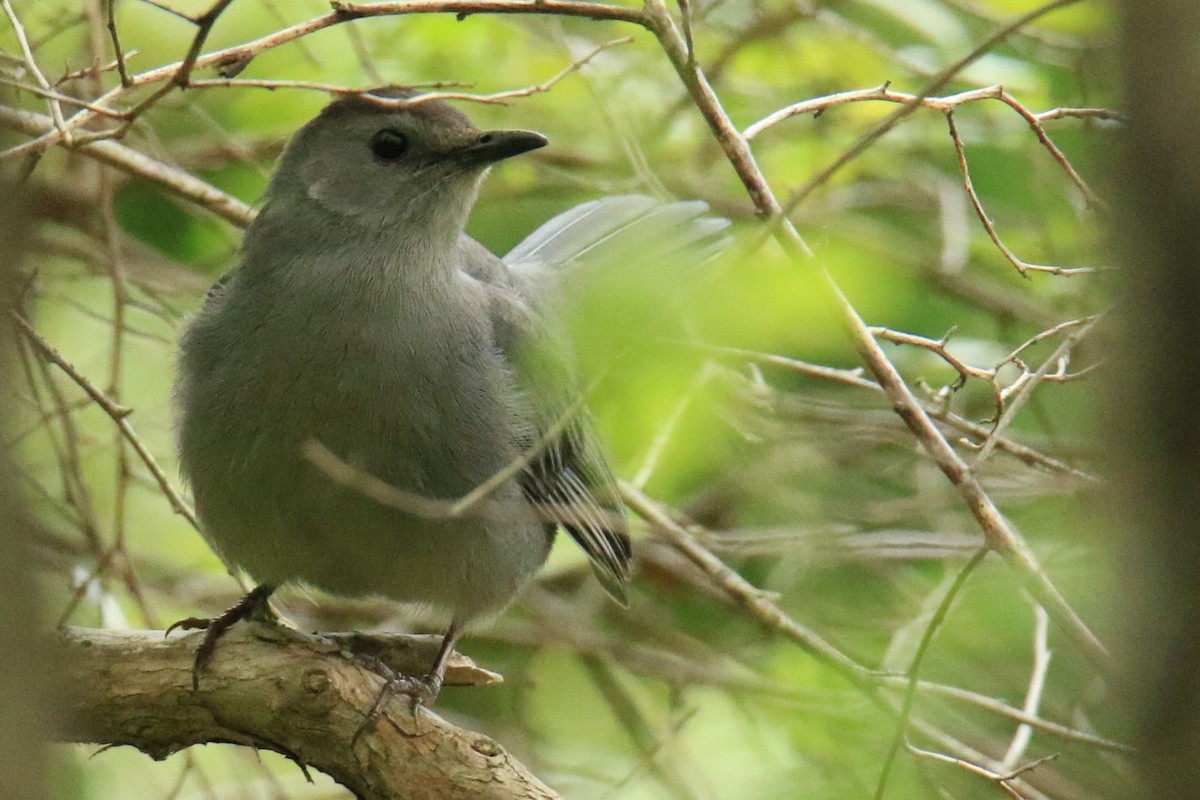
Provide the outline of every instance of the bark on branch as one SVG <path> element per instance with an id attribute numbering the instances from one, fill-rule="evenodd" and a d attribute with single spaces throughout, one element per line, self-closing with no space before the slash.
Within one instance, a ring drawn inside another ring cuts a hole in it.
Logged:
<path id="1" fill-rule="evenodd" d="M 419 675 L 429 666 L 440 637 L 331 634 L 310 636 L 277 626 L 250 622 L 236 624 L 221 640 L 196 692 L 191 687 L 191 667 L 200 632 L 164 638 L 162 631 L 67 630 L 60 634 L 60 660 L 71 695 L 64 735 L 67 741 L 130 745 L 158 759 L 194 744 L 226 742 L 273 750 L 325 772 L 364 800 L 443 800 L 463 798 L 555 800 L 559 797 L 487 736 L 457 728 L 424 708 L 411 715 L 406 697 L 395 698 L 374 731 L 365 732 L 351 749 L 350 742 L 383 683 L 380 677 L 347 656 L 351 653 L 375 655 L 397 671 Z M 496 683 L 500 678 L 456 653 L 447 672 L 446 685 Z"/>

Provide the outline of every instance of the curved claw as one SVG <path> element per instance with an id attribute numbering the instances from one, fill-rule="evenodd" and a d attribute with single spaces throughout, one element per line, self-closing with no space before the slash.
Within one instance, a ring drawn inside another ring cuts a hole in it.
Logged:
<path id="1" fill-rule="evenodd" d="M 242 619 L 266 615 L 274 619 L 274 614 L 267 603 L 275 587 L 264 584 L 256 587 L 220 615 L 210 619 L 191 617 L 175 622 L 166 629 L 164 636 L 169 635 L 174 629 L 191 630 L 206 630 L 205 635 L 197 648 L 192 668 L 192 685 L 194 691 L 199 689 L 200 674 L 211 659 L 217 642 L 232 625 Z"/>
<path id="2" fill-rule="evenodd" d="M 213 621 L 211 618 L 188 617 L 171 624 L 164 632 L 164 638 L 167 638 L 171 632 L 177 629 L 184 630 L 204 630 L 209 628 Z"/>
<path id="3" fill-rule="evenodd" d="M 382 717 L 387 704 L 398 695 L 408 696 L 410 703 L 410 711 L 415 718 L 419 706 L 431 707 L 439 696 L 442 683 L 442 676 L 431 674 L 419 677 L 393 674 L 384 684 L 362 722 L 353 735 L 350 744 L 352 749 L 364 733 L 373 731 Z"/>
<path id="4" fill-rule="evenodd" d="M 352 737 L 350 744 L 352 749 L 365 732 L 373 731 L 383 714 L 384 709 L 390 700 L 398 694 L 406 695 L 410 701 L 410 710 L 415 718 L 419 706 L 431 707 L 440 694 L 448 660 L 461 633 L 461 622 L 454 620 L 444 637 L 429 673 L 419 677 L 402 675 L 374 659 L 370 659 L 368 667 L 385 678 L 385 683 L 375 699 L 363 722 Z"/>

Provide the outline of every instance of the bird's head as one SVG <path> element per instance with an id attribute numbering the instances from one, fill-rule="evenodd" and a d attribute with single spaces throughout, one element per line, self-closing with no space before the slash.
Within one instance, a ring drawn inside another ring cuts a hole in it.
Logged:
<path id="1" fill-rule="evenodd" d="M 313 202 L 344 223 L 363 223 L 369 225 L 436 226 L 455 237 L 462 231 L 486 169 L 495 162 L 542 147 L 548 142 L 541 134 L 522 130 L 479 131 L 463 113 L 436 99 L 399 106 L 380 105 L 373 97 L 397 101 L 412 100 L 418 96 L 407 89 L 389 88 L 371 91 L 370 96 L 350 96 L 335 101 L 297 133 L 287 147 L 268 192 L 268 201 Z"/>

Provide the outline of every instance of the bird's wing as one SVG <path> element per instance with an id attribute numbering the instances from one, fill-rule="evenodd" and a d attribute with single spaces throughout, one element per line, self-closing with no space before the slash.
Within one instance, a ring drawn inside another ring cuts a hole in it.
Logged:
<path id="1" fill-rule="evenodd" d="M 627 605 L 624 586 L 630 579 L 631 542 L 625 530 L 625 512 L 616 490 L 616 483 L 594 432 L 586 409 L 568 409 L 564 413 L 572 415 L 561 433 L 550 441 L 521 477 L 521 487 L 530 503 L 545 510 L 560 524 L 587 555 L 594 573 L 609 595 L 622 605 Z"/>
<path id="2" fill-rule="evenodd" d="M 222 303 L 229 284 L 236 274 L 238 269 L 233 269 L 219 277 L 210 287 L 206 293 L 203 307 L 205 312 L 210 312 L 214 310 Z"/>
<path id="3" fill-rule="evenodd" d="M 663 259 L 700 263 L 708 260 L 726 244 L 729 220 L 709 215 L 708 205 L 699 201 L 664 203 L 639 194 L 608 197 L 586 203 L 564 212 L 538 228 L 504 257 L 503 261 L 519 274 L 540 269 L 585 268 L 592 265 L 609 269 L 633 262 L 642 265 L 653 264 Z"/>
<path id="4" fill-rule="evenodd" d="M 631 551 L 616 483 L 585 408 L 579 407 L 579 386 L 570 349 L 554 311 L 570 288 L 566 277 L 578 269 L 639 269 L 666 259 L 696 264 L 709 259 L 724 242 L 728 221 L 708 216 L 708 205 L 698 202 L 664 204 L 641 195 L 607 197 L 575 207 L 541 226 L 501 260 L 473 241 L 464 239 L 465 271 L 489 288 L 496 341 L 515 368 L 521 389 L 534 405 L 539 437 L 556 430 L 520 479 L 528 501 L 548 510 L 588 555 L 595 574 L 612 597 L 624 604 Z"/>
<path id="5" fill-rule="evenodd" d="M 519 281 L 500 260 L 475 242 L 463 243 L 464 271 L 487 287 L 495 340 L 514 369 L 521 394 L 533 414 L 533 431 L 529 441 L 522 443 L 526 449 L 534 449 L 537 455 L 518 478 L 526 499 L 560 525 L 586 553 L 597 579 L 618 603 L 627 604 L 624 588 L 630 577 L 631 544 L 624 530 L 624 511 L 615 490 L 615 481 L 591 425 L 590 415 L 579 401 L 579 387 L 568 348 L 554 332 L 552 319 L 529 303 Z"/>

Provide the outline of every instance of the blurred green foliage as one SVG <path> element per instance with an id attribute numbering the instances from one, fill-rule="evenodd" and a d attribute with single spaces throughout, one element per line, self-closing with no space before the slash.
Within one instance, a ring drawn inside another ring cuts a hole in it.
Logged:
<path id="1" fill-rule="evenodd" d="M 734 222 L 729 252 L 708 264 L 669 265 L 590 285 L 571 326 L 585 376 L 598 382 L 590 401 L 619 473 L 712 530 L 705 543 L 792 616 L 871 669 L 905 672 L 942 594 L 982 537 L 951 486 L 926 459 L 880 394 L 799 374 L 724 347 L 849 369 L 861 365 L 818 286 L 826 269 L 868 322 L 937 339 L 954 327 L 950 349 L 970 364 L 987 368 L 1044 328 L 1105 309 L 1111 289 L 1104 275 L 1020 277 L 992 244 L 968 203 L 943 113 L 921 108 L 798 205 L 792 217 L 818 258 L 799 266 L 765 236 L 747 194 L 650 33 L 616 24 L 553 16 L 426 15 L 372 18 L 329 28 L 258 56 L 238 78 L 319 82 L 361 88 L 382 83 L 462 82 L 480 94 L 540 84 L 602 43 L 632 34 L 547 91 L 499 105 L 460 103 L 480 126 L 537 128 L 552 146 L 497 170 L 484 189 L 469 232 L 501 254 L 552 215 L 599 195 L 631 192 L 703 201 Z M 501 688 L 446 691 L 438 710 L 496 738 L 568 798 L 848 798 L 874 795 L 897 721 L 838 673 L 737 608 L 643 527 L 638 530 L 640 571 L 629 612 L 604 606 L 572 547 L 558 547 L 540 582 L 496 622 L 467 637 L 465 651 L 507 677 Z M 49 151 L 26 184 L 36 210 L 26 307 L 39 329 L 83 373 L 132 408 L 136 433 L 175 480 L 169 391 L 174 340 L 209 282 L 236 264 L 239 230 L 157 184 L 108 171 L 78 153 Z M 51 612 L 76 625 L 153 626 L 223 607 L 238 589 L 126 449 L 131 478 L 120 477 L 113 423 L 72 385 L 31 365 L 25 414 L 12 425 L 28 493 L 54 535 L 44 582 Z M 692 0 L 696 56 L 738 128 L 800 99 L 883 85 L 914 93 L 1007 21 L 1033 7 L 1029 0 L 872 0 L 832 2 Z M 974 185 L 1005 243 L 1027 261 L 1071 267 L 1106 264 L 1105 211 L 1091 208 L 1013 109 L 989 99 L 956 110 Z M 258 200 L 286 138 L 327 102 L 321 91 L 228 86 L 174 92 L 158 103 L 122 141 L 152 158 L 181 167 L 249 204 Z M 994 454 L 981 475 L 989 492 L 1030 541 L 1063 594 L 1103 635 L 1113 616 L 1113 558 L 1086 511 L 1096 498 L 1090 483 Z M 1027 108 L 1117 107 L 1107 6 L 1083 1 L 1039 19 L 967 67 L 939 95 L 1000 83 Z M 130 750 L 60 749 L 60 798 L 345 797 L 324 779 L 311 786 L 284 759 L 213 745 L 156 763 Z M 922 677 L 1021 705 L 1030 681 L 1035 612 L 1011 570 L 993 557 L 973 574 L 932 643 Z M 858 102 L 787 120 L 754 140 L 754 155 L 781 200 L 838 157 L 895 105 Z M 1085 470 L 1094 462 L 1095 401 L 1088 383 L 1043 383 L 1008 431 L 1016 439 Z M 113 59 L 93 2 L 14 0 L 44 70 L 51 76 Z M 1039 713 L 1047 719 L 1120 740 L 1125 724 L 1085 659 L 1052 627 L 1047 641 L 1054 655 Z M 1095 747 L 1036 732 L 1019 763 L 1058 753 L 1026 777 L 1041 798 L 1116 796 L 1129 784 L 1126 764 Z M 911 726 L 912 744 L 946 752 L 954 740 L 998 760 L 1017 730 L 1014 721 L 932 693 L 919 696 L 915 715 L 947 738 Z M 192 25 L 146 3 L 118 0 L 115 19 L 133 72 L 178 60 L 192 39 Z M 215 26 L 205 50 L 243 43 L 328 12 L 320 1 L 237 0 Z M 995 797 L 1003 790 L 958 768 L 900 750 L 886 797 Z M 293 590 L 282 607 L 306 626 L 426 627 L 432 618 L 420 611 L 349 603 Z M 1103 193 L 1102 170 L 1115 148 L 1113 123 L 1064 118 L 1046 127 L 1073 165 Z M 884 345 L 908 381 L 934 392 L 957 377 L 942 359 L 924 350 Z M 976 379 L 940 401 L 971 421 L 995 414 L 992 388 Z M 119 370 L 113 367 L 115 296 L 108 269 L 115 251 L 128 281 Z M 0 70 L 17 75 L 20 52 L 12 30 L 0 24 Z M 1089 339 L 1074 353 L 1072 371 L 1102 361 L 1103 346 Z M 45 100 L 10 87 L 4 104 L 45 113 Z M 1058 336 L 1024 354 L 1033 369 L 1062 341 Z M 207 10 L 206 0 L 170 0 L 183 13 Z M 61 87 L 85 95 L 97 88 L 85 78 Z M 105 228 L 109 190 L 115 231 Z"/>

